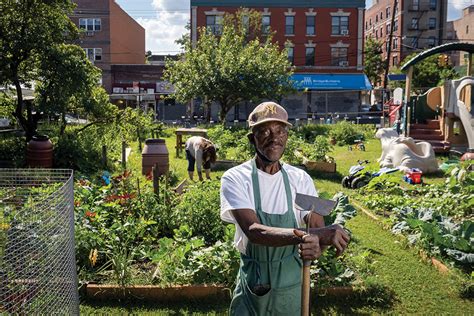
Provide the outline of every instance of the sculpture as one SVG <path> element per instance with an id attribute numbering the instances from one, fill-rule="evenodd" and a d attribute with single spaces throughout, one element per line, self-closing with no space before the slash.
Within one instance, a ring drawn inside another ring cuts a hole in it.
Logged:
<path id="1" fill-rule="evenodd" d="M 417 143 L 410 137 L 399 136 L 396 131 L 390 128 L 382 128 L 377 131 L 375 136 L 381 140 L 382 150 L 382 154 L 378 161 L 380 163 L 380 167 L 394 168 L 398 167 L 400 170 L 405 172 L 412 168 L 418 168 L 424 173 L 432 173 L 438 171 L 438 165 L 433 148 L 429 142 L 419 142 Z"/>

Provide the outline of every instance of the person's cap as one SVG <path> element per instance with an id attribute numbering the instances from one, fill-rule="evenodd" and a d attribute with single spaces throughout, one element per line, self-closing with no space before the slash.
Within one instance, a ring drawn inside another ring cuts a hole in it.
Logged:
<path id="1" fill-rule="evenodd" d="M 248 123 L 251 128 L 260 124 L 272 121 L 276 121 L 281 122 L 289 126 L 293 126 L 288 121 L 288 113 L 283 107 L 278 104 L 274 102 L 263 102 L 256 107 L 250 114 L 248 119 Z"/>

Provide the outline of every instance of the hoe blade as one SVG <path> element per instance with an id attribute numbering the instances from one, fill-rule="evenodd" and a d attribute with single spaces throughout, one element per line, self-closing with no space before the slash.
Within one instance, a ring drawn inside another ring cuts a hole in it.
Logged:
<path id="1" fill-rule="evenodd" d="M 321 198 L 314 196 L 298 193 L 297 192 L 295 202 L 298 208 L 303 211 L 312 211 L 322 216 L 326 216 L 326 215 L 330 214 L 336 205 L 336 201 Z"/>

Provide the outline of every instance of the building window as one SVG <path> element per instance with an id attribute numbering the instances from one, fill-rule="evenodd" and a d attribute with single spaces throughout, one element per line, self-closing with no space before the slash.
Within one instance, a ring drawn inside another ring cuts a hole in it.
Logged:
<path id="1" fill-rule="evenodd" d="M 269 34 L 270 32 L 270 25 L 271 19 L 270 15 L 263 15 L 262 18 L 262 33 L 265 34 Z"/>
<path id="2" fill-rule="evenodd" d="M 372 26 L 372 19 L 370 17 L 369 22 L 369 26 Z"/>
<path id="3" fill-rule="evenodd" d="M 305 54 L 305 65 L 308 66 L 314 66 L 315 52 L 315 48 L 313 47 L 306 47 Z"/>
<path id="4" fill-rule="evenodd" d="M 386 10 L 386 18 L 389 18 L 390 16 L 390 7 L 387 7 Z"/>
<path id="5" fill-rule="evenodd" d="M 285 19 L 285 34 L 288 35 L 294 35 L 294 16 L 286 16 Z"/>
<path id="6" fill-rule="evenodd" d="M 368 23 L 366 20 L 365 25 L 365 29 L 368 30 Z"/>
<path id="7" fill-rule="evenodd" d="M 428 25 L 429 29 L 435 29 L 436 27 L 436 18 L 429 18 L 429 22 Z"/>
<path id="8" fill-rule="evenodd" d="M 378 23 L 378 15 L 376 15 L 375 18 L 375 23 Z"/>
<path id="9" fill-rule="evenodd" d="M 242 24 L 244 32 L 247 33 L 249 32 L 249 16 L 247 15 L 243 15 L 242 18 Z"/>
<path id="10" fill-rule="evenodd" d="M 91 61 L 101 61 L 102 59 L 102 48 L 84 48 L 85 54 L 86 52 L 87 58 Z"/>
<path id="11" fill-rule="evenodd" d="M 397 18 L 394 22 L 393 30 L 394 32 L 398 31 L 398 20 Z"/>
<path id="12" fill-rule="evenodd" d="M 393 56 L 392 61 L 392 65 L 394 66 L 398 66 L 398 56 Z"/>
<path id="13" fill-rule="evenodd" d="M 216 35 L 220 35 L 222 32 L 222 22 L 223 16 L 221 15 L 207 15 L 206 18 L 206 28 L 209 33 Z"/>
<path id="14" fill-rule="evenodd" d="M 383 13 L 381 10 L 380 15 L 380 19 L 382 22 L 383 18 Z"/>
<path id="15" fill-rule="evenodd" d="M 378 30 L 375 30 L 375 36 L 377 40 L 378 38 Z"/>
<path id="16" fill-rule="evenodd" d="M 428 39 L 428 45 L 429 47 L 433 47 L 436 46 L 436 37 L 430 36 Z"/>
<path id="17" fill-rule="evenodd" d="M 470 33 L 469 32 L 469 25 L 466 25 L 466 34 Z"/>
<path id="18" fill-rule="evenodd" d="M 418 29 L 418 18 L 412 18 L 411 21 L 411 29 L 416 30 Z"/>
<path id="19" fill-rule="evenodd" d="M 79 21 L 79 28 L 88 31 L 100 31 L 101 29 L 101 19 L 99 18 L 80 18 Z"/>
<path id="20" fill-rule="evenodd" d="M 390 32 L 390 23 L 386 25 L 386 34 L 389 34 Z"/>
<path id="21" fill-rule="evenodd" d="M 412 0 L 412 10 L 414 11 L 418 11 L 419 9 L 419 0 Z"/>
<path id="22" fill-rule="evenodd" d="M 287 54 L 288 60 L 293 66 L 294 62 L 294 48 L 292 47 L 287 47 Z"/>
<path id="23" fill-rule="evenodd" d="M 411 47 L 414 49 L 418 48 L 418 38 L 416 37 L 412 37 L 411 40 Z"/>
<path id="24" fill-rule="evenodd" d="M 315 35 L 315 16 L 307 16 L 306 19 L 306 35 Z"/>
<path id="25" fill-rule="evenodd" d="M 331 34 L 334 35 L 348 35 L 348 23 L 349 17 L 347 16 L 332 16 L 332 30 Z"/>
<path id="26" fill-rule="evenodd" d="M 398 49 L 398 38 L 394 38 L 393 41 L 393 50 Z"/>
<path id="27" fill-rule="evenodd" d="M 437 6 L 437 0 L 430 0 L 429 2 L 429 6 L 430 10 L 436 10 Z"/>
<path id="28" fill-rule="evenodd" d="M 381 27 L 380 30 L 380 37 L 383 37 L 383 27 Z"/>
<path id="29" fill-rule="evenodd" d="M 347 48 L 339 47 L 332 47 L 331 50 L 331 65 L 334 66 L 347 66 L 348 64 L 347 53 L 348 49 Z"/>

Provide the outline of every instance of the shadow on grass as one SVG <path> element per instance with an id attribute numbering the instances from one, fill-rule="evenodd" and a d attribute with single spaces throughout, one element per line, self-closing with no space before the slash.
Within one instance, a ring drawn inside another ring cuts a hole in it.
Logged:
<path id="1" fill-rule="evenodd" d="M 326 296 L 322 295 L 313 298 L 314 304 L 312 307 L 312 313 L 316 315 L 324 314 L 361 315 L 377 313 L 383 313 L 388 312 L 392 309 L 394 304 L 397 300 L 393 291 L 386 286 L 374 283 L 363 289 L 355 289 L 352 294 L 345 296 L 338 296 L 330 295 Z"/>

